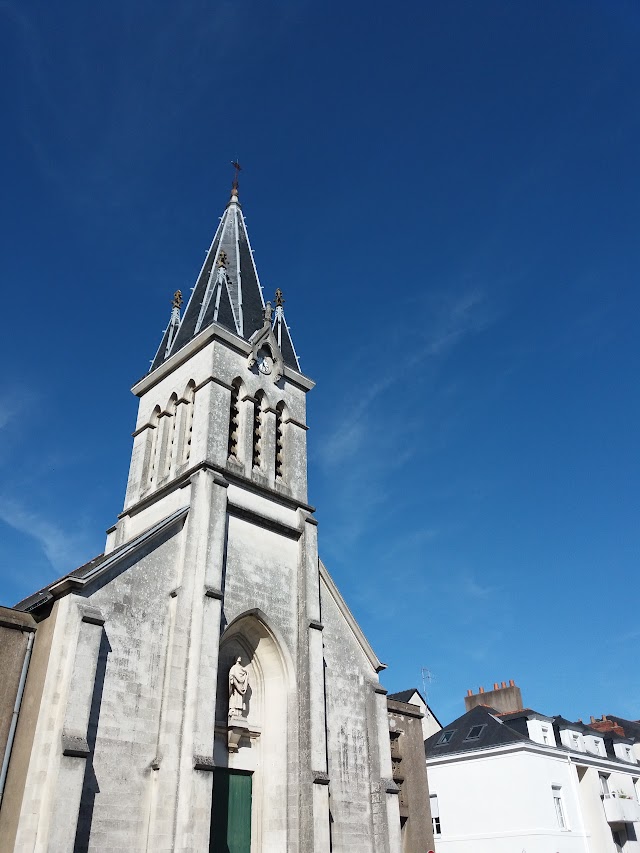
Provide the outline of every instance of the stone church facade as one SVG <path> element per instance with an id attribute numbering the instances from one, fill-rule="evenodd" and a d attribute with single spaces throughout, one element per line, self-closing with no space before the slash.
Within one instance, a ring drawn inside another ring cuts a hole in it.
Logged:
<path id="1" fill-rule="evenodd" d="M 282 295 L 265 304 L 235 186 L 184 313 L 177 292 L 169 324 L 149 373 L 132 388 L 139 404 L 124 510 L 108 533 L 105 553 L 16 605 L 35 624 L 35 641 L 13 738 L 0 815 L 0 850 L 21 853 L 183 851 L 187 853 L 401 853 L 400 814 L 391 763 L 385 690 L 378 684 L 381 665 L 318 556 L 317 525 L 308 501 L 306 398 L 314 383 L 302 373 L 284 315 Z"/>

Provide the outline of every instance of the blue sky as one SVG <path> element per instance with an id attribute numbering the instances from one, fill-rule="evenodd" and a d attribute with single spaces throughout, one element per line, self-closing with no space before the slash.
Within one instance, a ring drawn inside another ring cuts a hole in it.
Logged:
<path id="1" fill-rule="evenodd" d="M 0 427 L 0 600 L 7 605 L 96 555 L 122 504 L 137 402 L 127 389 L 146 371 L 168 319 L 172 292 L 191 288 L 227 198 L 233 157 L 242 161 L 241 196 L 263 286 L 285 291 L 287 316 L 304 370 L 319 383 L 309 398 L 310 500 L 318 508 L 321 554 L 381 659 L 390 664 L 382 682 L 392 691 L 419 684 L 421 666 L 434 673 L 428 698 L 443 723 L 459 715 L 467 688 L 515 678 L 528 704 L 546 713 L 640 715 L 638 588 L 639 360 L 638 338 L 640 74 L 637 61 L 640 8 L 633 2 L 362 2 L 163 2 L 1 1 L 0 49 L 5 65 L 2 86 L 1 182 L 3 321 Z"/>

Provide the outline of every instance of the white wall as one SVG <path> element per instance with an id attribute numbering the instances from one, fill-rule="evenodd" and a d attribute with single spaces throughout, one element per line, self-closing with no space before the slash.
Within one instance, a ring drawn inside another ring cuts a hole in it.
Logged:
<path id="1" fill-rule="evenodd" d="M 629 765 L 629 772 L 610 770 L 604 760 L 601 767 L 579 767 L 565 755 L 554 755 L 517 748 L 491 751 L 483 755 L 453 757 L 428 762 L 430 794 L 438 796 L 441 836 L 435 840 L 437 853 L 565 853 L 615 853 L 612 836 L 600 794 L 599 773 L 609 774 L 609 790 L 635 798 L 633 765 Z M 555 808 L 553 786 L 560 786 L 567 830 L 563 831 L 559 826 Z M 640 842 L 633 840 L 626 842 L 625 853 L 640 853 Z M 636 831 L 640 836 L 640 825 L 636 825 Z"/>
<path id="2" fill-rule="evenodd" d="M 519 853 L 576 853 L 587 850 L 576 795 L 575 768 L 564 759 L 519 751 L 510 753 L 428 765 L 430 793 L 437 794 L 442 834 L 436 841 L 437 853 Z M 568 831 L 561 831 L 556 815 L 552 790 L 554 784 L 560 785 Z"/>

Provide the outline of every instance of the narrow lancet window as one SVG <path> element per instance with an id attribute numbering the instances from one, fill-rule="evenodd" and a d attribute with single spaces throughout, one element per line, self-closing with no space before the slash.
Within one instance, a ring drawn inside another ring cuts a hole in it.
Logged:
<path id="1" fill-rule="evenodd" d="M 176 418 L 177 394 L 172 394 L 166 411 L 164 429 L 166 433 L 166 438 L 164 439 L 163 456 L 163 465 L 162 463 L 163 476 L 169 477 L 174 463 L 174 456 L 176 436 Z"/>
<path id="2" fill-rule="evenodd" d="M 239 400 L 240 392 L 240 380 L 235 380 L 232 386 L 230 406 L 229 432 L 228 445 L 228 457 L 238 461 L 240 420 Z"/>
<path id="3" fill-rule="evenodd" d="M 187 402 L 185 415 L 183 448 L 182 453 L 182 460 L 183 464 L 188 463 L 190 458 L 193 431 L 194 411 L 194 394 L 195 384 L 192 379 L 187 386 L 184 397 Z"/>
<path id="4" fill-rule="evenodd" d="M 284 416 L 284 403 L 280 402 L 276 407 L 275 430 L 275 473 L 276 479 L 282 479 L 284 475 L 284 426 L 283 422 Z"/>
<path id="5" fill-rule="evenodd" d="M 145 464 L 146 484 L 150 489 L 156 481 L 159 450 L 159 426 L 160 408 L 156 405 L 150 419 L 150 435 L 148 440 Z"/>

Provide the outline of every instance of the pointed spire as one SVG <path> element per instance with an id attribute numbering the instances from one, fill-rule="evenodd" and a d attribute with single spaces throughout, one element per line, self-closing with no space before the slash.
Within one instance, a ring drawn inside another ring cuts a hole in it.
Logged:
<path id="1" fill-rule="evenodd" d="M 278 344 L 282 353 L 285 364 L 292 367 L 297 370 L 300 370 L 299 362 L 290 334 L 290 330 L 286 323 L 284 312 L 284 301 L 282 290 L 277 288 L 275 294 L 275 302 L 276 308 L 272 328 Z"/>
<path id="2" fill-rule="evenodd" d="M 230 200 L 225 209 L 182 317 L 180 317 L 181 295 L 176 291 L 170 323 L 163 337 L 161 345 L 152 363 L 152 370 L 159 366 L 165 359 L 177 352 L 193 338 L 213 323 L 218 323 L 248 341 L 254 333 L 263 327 L 266 308 L 249 240 L 243 213 L 238 198 L 238 174 L 241 168 L 237 160 L 233 164 L 235 171 Z M 299 371 L 299 364 L 284 317 L 282 292 L 278 289 L 275 300 L 275 313 L 270 305 L 269 319 L 281 349 L 285 364 Z"/>
<path id="3" fill-rule="evenodd" d="M 153 370 L 167 358 L 180 325 L 180 311 L 183 300 L 181 290 L 176 290 L 173 297 L 172 304 L 172 309 L 169 323 L 165 331 L 159 348 L 152 362 L 150 370 Z"/>

